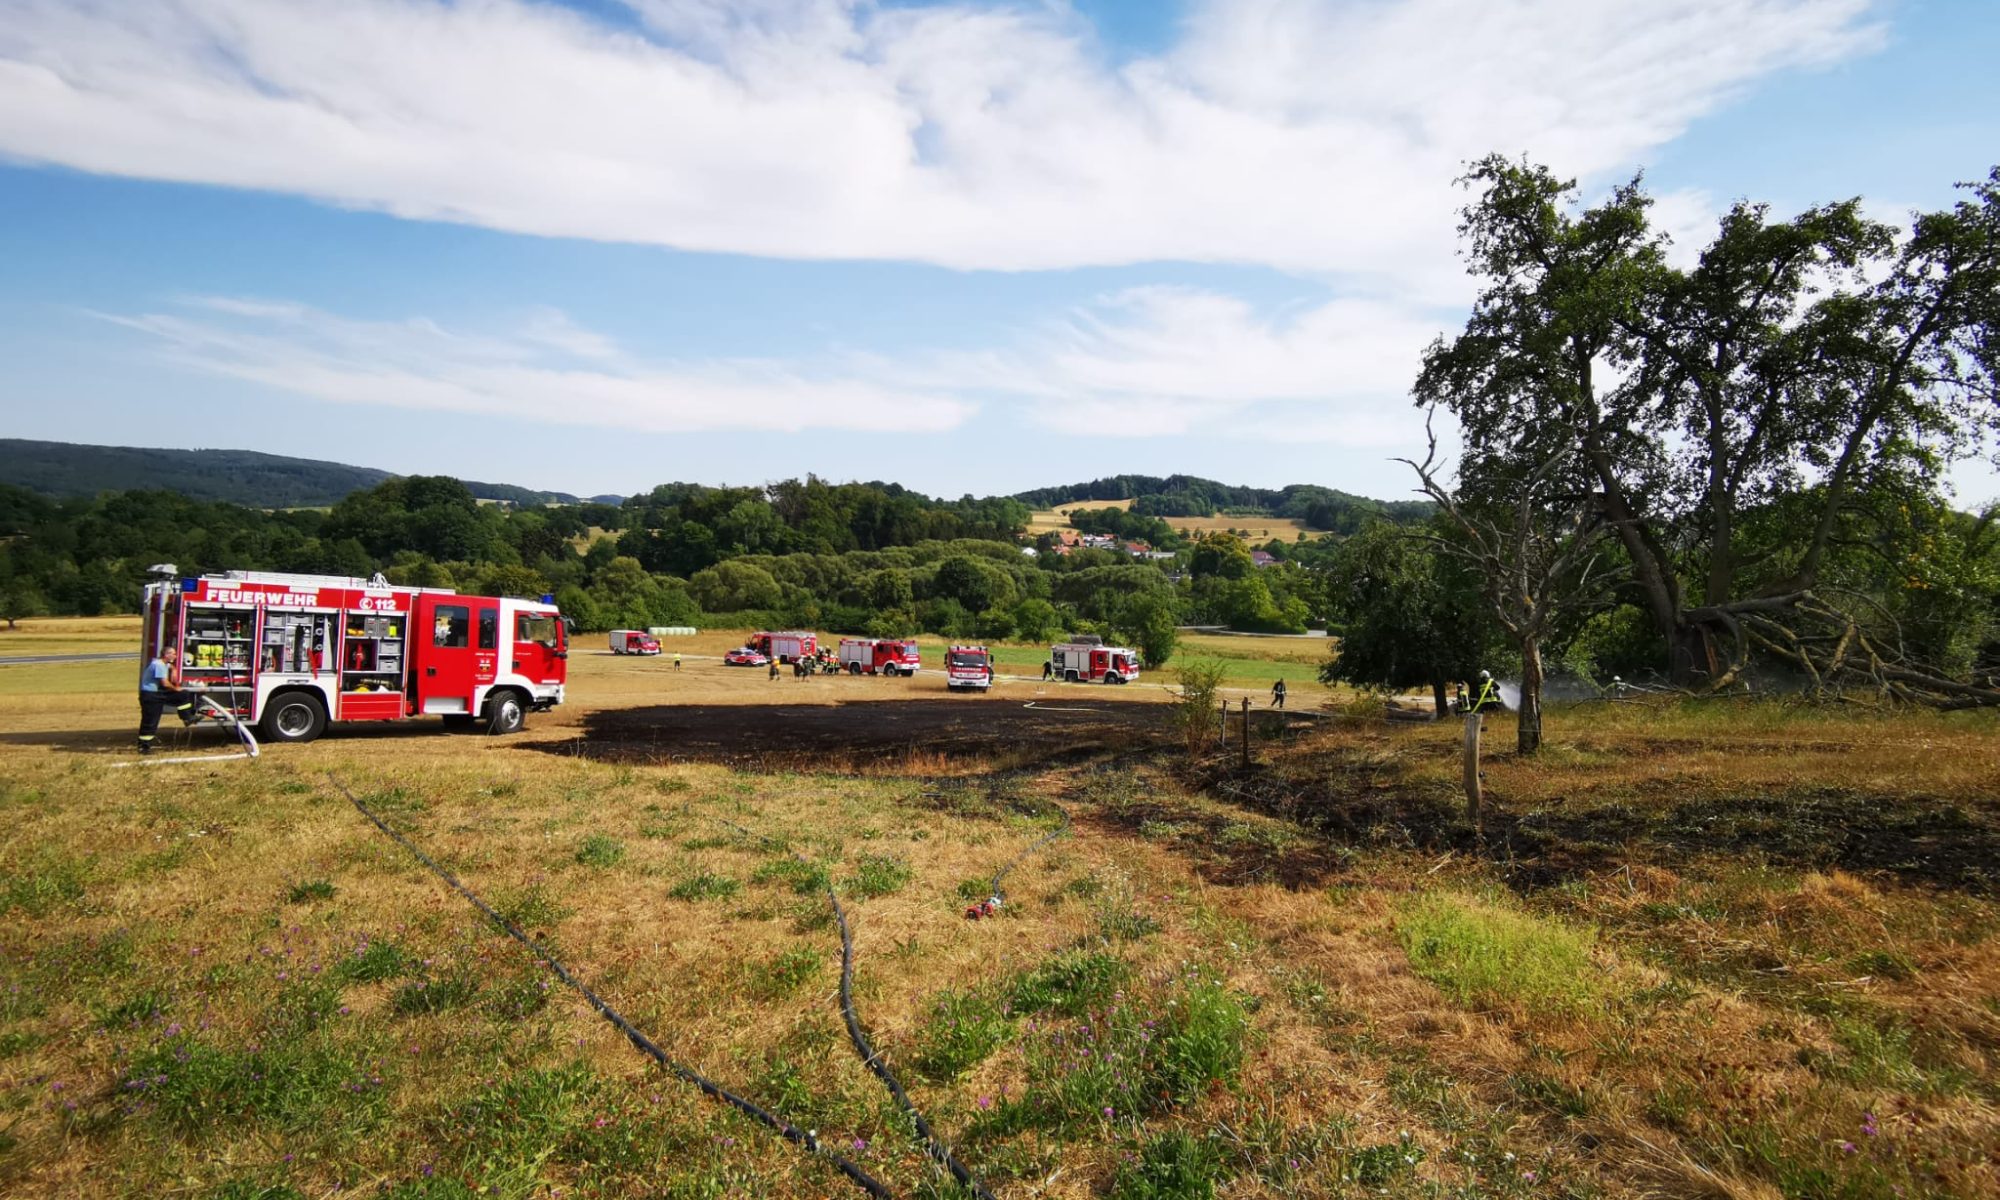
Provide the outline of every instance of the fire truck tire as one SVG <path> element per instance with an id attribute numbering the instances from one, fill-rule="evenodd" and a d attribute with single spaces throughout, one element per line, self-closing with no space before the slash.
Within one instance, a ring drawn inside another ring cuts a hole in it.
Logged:
<path id="1" fill-rule="evenodd" d="M 850 661 L 847 665 L 848 673 L 858 677 L 861 673 L 861 667 L 859 663 Z"/>
<path id="2" fill-rule="evenodd" d="M 1077 682 L 1079 677 L 1075 670 L 1066 670 L 1064 674 L 1064 682 Z"/>
<path id="3" fill-rule="evenodd" d="M 260 724 L 265 742 L 309 743 L 322 734 L 327 726 L 327 715 L 323 702 L 311 693 L 294 691 L 274 695 Z"/>
<path id="4" fill-rule="evenodd" d="M 525 726 L 527 707 L 519 693 L 510 689 L 491 694 L 486 705 L 487 732 L 493 735 L 506 735 L 518 732 Z"/>
<path id="5" fill-rule="evenodd" d="M 1126 679 L 1122 675 L 1114 674 L 1107 675 L 1106 682 L 1115 685 L 1122 685 L 1126 683 Z"/>

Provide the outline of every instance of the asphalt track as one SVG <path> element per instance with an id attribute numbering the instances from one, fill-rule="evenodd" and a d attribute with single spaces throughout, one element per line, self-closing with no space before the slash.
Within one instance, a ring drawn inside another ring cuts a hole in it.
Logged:
<path id="1" fill-rule="evenodd" d="M 0 657 L 0 666 L 73 663 L 128 660 L 136 659 L 138 655 L 132 652 L 117 652 L 115 653 L 100 653 L 61 655 L 44 655 Z"/>

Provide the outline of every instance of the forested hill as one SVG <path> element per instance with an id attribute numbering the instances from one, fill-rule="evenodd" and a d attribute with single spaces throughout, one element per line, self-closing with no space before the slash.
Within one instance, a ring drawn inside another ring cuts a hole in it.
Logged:
<path id="1" fill-rule="evenodd" d="M 51 498 L 90 496 L 103 492 L 131 490 L 169 490 L 199 501 L 217 501 L 270 509 L 330 506 L 349 495 L 392 479 L 390 471 L 244 450 L 203 449 L 193 450 L 88 445 L 18 439 L 0 439 L 0 481 Z M 475 498 L 526 504 L 577 502 L 576 496 L 506 485 L 466 481 Z"/>
<path id="2" fill-rule="evenodd" d="M 1122 475 L 1067 486 L 1046 488 L 1017 494 L 1014 498 L 1043 509 L 1090 501 L 1133 501 L 1132 512 L 1157 517 L 1208 517 L 1220 514 L 1266 515 L 1297 519 L 1312 529 L 1345 534 L 1355 532 L 1370 519 L 1383 518 L 1399 523 L 1422 520 L 1433 511 L 1429 501 L 1381 501 L 1319 486 L 1295 484 L 1277 490 L 1230 485 L 1187 475 L 1166 476 Z"/>

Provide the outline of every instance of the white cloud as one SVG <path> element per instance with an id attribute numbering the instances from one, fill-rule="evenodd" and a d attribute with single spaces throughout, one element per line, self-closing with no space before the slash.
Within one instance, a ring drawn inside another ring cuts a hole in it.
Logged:
<path id="1" fill-rule="evenodd" d="M 856 352 L 792 359 L 646 361 L 556 309 L 535 309 L 503 332 L 465 332 L 422 317 L 398 321 L 358 319 L 279 299 L 189 296 L 160 312 L 94 315 L 147 336 L 174 365 L 332 403 L 488 414 L 532 423 L 586 425 L 640 432 L 846 430 L 951 431 L 982 409 L 999 409 L 1058 432 L 1134 436 L 1190 435 L 1380 447 L 1401 444 L 1414 424 L 1405 393 L 1413 364 L 1446 319 L 1373 301 L 1339 300 L 1262 313 L 1236 297 L 1186 288 L 1146 287 L 1111 293 L 1052 322 L 981 351 L 919 353 L 891 358 Z"/>
<path id="2" fill-rule="evenodd" d="M 520 232 L 782 257 L 908 259 L 963 268 L 1031 269 L 1155 260 L 1227 261 L 1350 275 L 1407 298 L 1463 295 L 1451 257 L 1456 174 L 1469 156 L 1520 151 L 1586 176 L 1621 170 L 1771 71 L 1828 63 L 1877 44 L 1871 0 L 1370 0 L 1207 0 L 1194 6 L 1179 44 L 1156 56 L 1112 64 L 1072 12 L 978 2 L 920 9 L 843 0 L 627 0 L 639 20 L 623 29 L 547 4 L 508 0 L 351 0 L 308 6 L 277 0 L 0 0 L 0 154 L 94 172 L 282 191 L 344 205 Z"/>
<path id="3" fill-rule="evenodd" d="M 1019 398 L 1036 423 L 1065 432 L 1116 432 L 1127 435 L 1220 434 L 1373 446 L 1390 444 L 1389 429 L 1409 430 L 1407 388 L 1423 348 L 1448 322 L 1427 312 L 1370 300 L 1338 299 L 1264 315 L 1238 297 L 1189 288 L 1141 287 L 1113 293 L 1011 347 L 969 355 L 938 356 L 910 369 L 882 365 L 884 375 L 910 384 Z"/>
<path id="4" fill-rule="evenodd" d="M 954 429 L 972 413 L 972 404 L 949 396 L 875 382 L 833 370 L 771 360 L 641 363 L 630 360 L 615 344 L 550 309 L 535 312 L 519 329 L 501 336 L 452 332 L 425 318 L 399 322 L 356 320 L 289 303 L 197 296 L 170 312 L 100 317 L 151 336 L 181 366 L 331 403 L 484 414 L 533 424 L 597 426 L 636 433 L 735 430 L 770 432 L 892 428 L 922 433 Z"/>

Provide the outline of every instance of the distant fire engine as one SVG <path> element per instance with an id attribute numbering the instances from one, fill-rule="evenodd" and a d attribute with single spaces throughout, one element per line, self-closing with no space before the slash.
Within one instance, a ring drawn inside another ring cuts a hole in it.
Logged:
<path id="1" fill-rule="evenodd" d="M 1071 682 L 1102 682 L 1110 684 L 1124 684 L 1137 679 L 1139 674 L 1139 656 L 1135 650 L 1088 643 L 1065 643 L 1051 646 L 1051 662 L 1055 678 Z"/>
<path id="2" fill-rule="evenodd" d="M 817 634 L 802 631 L 770 632 L 761 631 L 751 635 L 744 645 L 782 663 L 790 664 L 801 658 L 812 657 L 817 651 Z"/>
<path id="3" fill-rule="evenodd" d="M 921 668 L 920 655 L 916 641 L 903 640 L 862 639 L 841 639 L 839 646 L 839 663 L 849 674 L 913 675 Z"/>
<path id="4" fill-rule="evenodd" d="M 609 648 L 614 654 L 657 655 L 661 653 L 660 643 L 648 632 L 635 630 L 613 630 L 609 636 Z"/>
<path id="5" fill-rule="evenodd" d="M 991 655 L 985 646 L 952 646 L 946 651 L 945 662 L 948 690 L 969 689 L 985 690 L 991 688 L 994 678 L 994 670 Z"/>
<path id="6" fill-rule="evenodd" d="M 505 735 L 522 729 L 528 711 L 544 711 L 563 701 L 566 673 L 566 631 L 558 609 L 551 602 L 460 595 L 450 590 L 391 586 L 385 580 L 256 572 L 231 572 L 194 578 L 162 579 L 145 587 L 142 657 L 147 662 L 169 647 L 180 652 L 184 685 L 259 727 L 267 741 L 304 742 L 319 737 L 330 721 L 390 720 L 440 714 L 450 726 L 483 723 L 489 732 Z"/>

